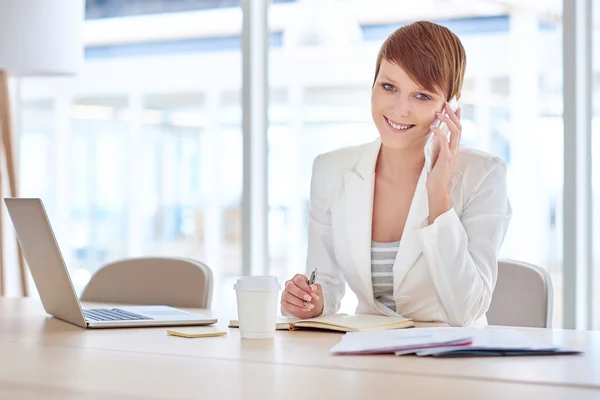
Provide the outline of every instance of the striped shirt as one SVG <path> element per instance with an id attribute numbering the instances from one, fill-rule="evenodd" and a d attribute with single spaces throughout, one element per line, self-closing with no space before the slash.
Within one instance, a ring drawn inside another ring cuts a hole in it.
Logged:
<path id="1" fill-rule="evenodd" d="M 371 270 L 374 298 L 393 311 L 396 312 L 396 304 L 393 295 L 393 267 L 399 247 L 400 242 L 382 243 L 372 241 L 371 246 Z"/>

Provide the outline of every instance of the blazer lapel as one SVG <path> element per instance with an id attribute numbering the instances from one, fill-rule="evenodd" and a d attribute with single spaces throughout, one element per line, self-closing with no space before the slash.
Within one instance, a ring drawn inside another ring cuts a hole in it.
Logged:
<path id="1" fill-rule="evenodd" d="M 371 248 L 372 222 L 375 166 L 381 144 L 379 139 L 367 146 L 365 152 L 361 155 L 355 168 L 346 172 L 344 176 L 345 189 L 344 193 L 347 231 L 350 250 L 360 278 L 369 299 L 373 299 L 373 293 L 371 271 L 371 258 L 370 254 Z"/>
<path id="2" fill-rule="evenodd" d="M 422 249 L 417 234 L 417 230 L 425 224 L 429 214 L 428 200 L 426 186 L 427 175 L 425 167 L 423 168 L 416 187 L 400 242 L 398 251 L 393 268 L 394 296 L 397 297 L 398 288 L 414 263 L 422 252 Z"/>
<path id="3" fill-rule="evenodd" d="M 421 173 L 409 211 L 398 250 L 393 269 L 394 297 L 400 296 L 399 287 L 414 264 L 422 253 L 422 249 L 417 232 L 428 224 L 429 213 L 428 194 L 426 186 L 427 176 L 426 168 L 424 167 Z M 461 173 L 453 173 L 449 187 L 449 193 L 452 193 Z"/>

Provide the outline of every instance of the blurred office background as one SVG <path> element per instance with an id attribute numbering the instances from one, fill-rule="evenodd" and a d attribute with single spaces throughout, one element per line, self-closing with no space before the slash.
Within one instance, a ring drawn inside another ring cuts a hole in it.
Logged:
<path id="1" fill-rule="evenodd" d="M 234 280 L 244 272 L 242 229 L 243 157 L 242 102 L 242 9 L 238 0 L 86 0 L 85 67 L 76 78 L 26 78 L 10 82 L 15 89 L 21 195 L 43 198 L 78 292 L 101 265 L 118 258 L 145 255 L 190 256 L 208 263 L 216 275 L 214 309 L 235 310 Z M 531 262 L 549 271 L 553 279 L 555 299 L 554 326 L 562 326 L 563 272 L 572 265 L 563 265 L 563 47 L 562 0 L 420 0 L 273 0 L 269 6 L 268 105 L 268 211 L 262 223 L 268 230 L 268 252 L 263 271 L 278 276 L 281 282 L 305 268 L 309 185 L 313 158 L 321 152 L 374 140 L 378 136 L 370 117 L 370 91 L 377 52 L 384 39 L 399 26 L 415 20 L 431 20 L 449 27 L 460 37 L 467 51 L 468 65 L 462 98 L 463 144 L 497 154 L 509 164 L 509 192 L 515 213 L 500 256 Z M 600 10 L 596 9 L 593 46 L 594 108 L 592 155 L 600 154 L 600 41 Z M 591 220 L 595 248 L 600 249 L 600 224 L 596 212 Z M 600 191 L 600 163 L 593 163 L 593 193 Z M 343 311 L 352 312 L 357 301 L 350 292 L 344 300 Z M 592 299 L 593 314 L 600 315 L 600 294 Z M 598 281 L 600 253 L 596 253 L 594 269 Z M 594 196 L 594 212 L 600 205 L 600 197 Z M 593 328 L 600 329 L 600 318 L 595 319 Z"/>

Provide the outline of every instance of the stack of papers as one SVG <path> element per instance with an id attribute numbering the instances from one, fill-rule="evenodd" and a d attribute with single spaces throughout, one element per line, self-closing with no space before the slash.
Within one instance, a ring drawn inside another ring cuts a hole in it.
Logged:
<path id="1" fill-rule="evenodd" d="M 473 339 L 473 334 L 472 330 L 465 328 L 417 328 L 401 331 L 397 330 L 364 332 L 353 332 L 345 334 L 340 341 L 330 350 L 334 354 L 391 354 L 402 351 L 413 351 L 438 347 L 448 347 L 471 344 Z"/>
<path id="2" fill-rule="evenodd" d="M 534 355 L 579 354 L 582 352 L 551 345 L 513 329 L 488 328 L 484 329 L 445 327 L 441 328 L 420 328 L 405 330 L 348 333 L 331 349 L 331 353 L 336 355 L 365 354 L 391 354 L 402 355 L 415 354 L 419 356 L 450 357 L 495 356 Z"/>

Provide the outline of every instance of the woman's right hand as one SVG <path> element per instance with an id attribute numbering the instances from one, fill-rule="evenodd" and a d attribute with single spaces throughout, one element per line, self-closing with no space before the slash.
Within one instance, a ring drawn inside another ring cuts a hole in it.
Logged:
<path id="1" fill-rule="evenodd" d="M 307 277 L 301 274 L 297 274 L 285 283 L 285 287 L 281 299 L 281 305 L 283 309 L 295 317 L 302 319 L 312 318 L 321 314 L 323 310 L 323 300 L 322 289 L 319 284 L 308 285 Z"/>

